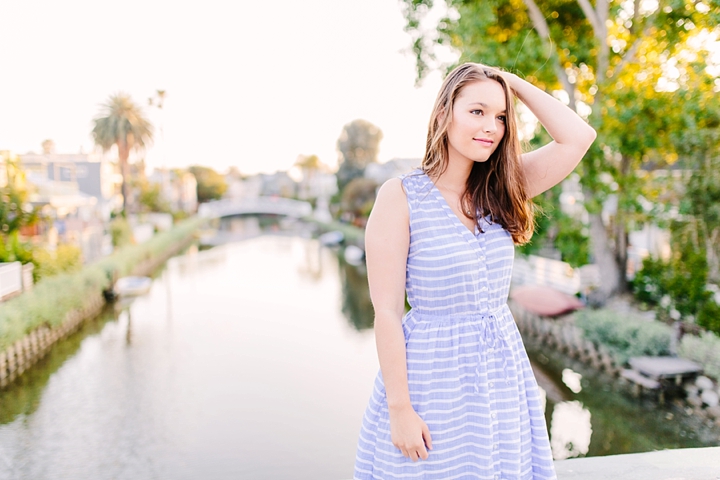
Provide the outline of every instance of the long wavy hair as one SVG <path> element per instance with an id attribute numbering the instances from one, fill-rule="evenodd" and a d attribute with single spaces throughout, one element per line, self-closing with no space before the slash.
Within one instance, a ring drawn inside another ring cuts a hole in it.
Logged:
<path id="1" fill-rule="evenodd" d="M 520 162 L 521 147 L 519 142 L 517 122 L 514 107 L 514 93 L 497 70 L 473 63 L 465 63 L 454 69 L 445 79 L 438 94 L 429 123 L 425 154 L 421 166 L 422 170 L 430 177 L 436 178 L 446 171 L 449 162 L 447 130 L 452 120 L 454 103 L 463 88 L 473 82 L 490 80 L 498 82 L 503 88 L 507 107 L 505 132 L 499 144 L 487 161 L 474 163 L 461 199 L 462 212 L 479 223 L 479 217 L 490 216 L 492 222 L 500 223 L 511 235 L 515 244 L 526 244 L 533 234 L 535 206 L 526 193 L 526 180 Z"/>

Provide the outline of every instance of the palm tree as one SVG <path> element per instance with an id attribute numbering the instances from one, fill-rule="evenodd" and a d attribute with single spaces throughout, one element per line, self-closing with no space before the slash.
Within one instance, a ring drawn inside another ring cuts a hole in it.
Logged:
<path id="1" fill-rule="evenodd" d="M 110 96 L 107 102 L 102 105 L 102 110 L 99 115 L 94 118 L 94 126 L 92 133 L 95 144 L 100 147 L 106 152 L 116 144 L 118 151 L 118 156 L 122 179 L 123 213 L 127 210 L 129 192 L 128 183 L 129 172 L 128 157 L 132 150 L 141 150 L 151 143 L 153 138 L 153 126 L 145 117 L 140 107 L 133 102 L 129 95 L 121 92 Z"/>

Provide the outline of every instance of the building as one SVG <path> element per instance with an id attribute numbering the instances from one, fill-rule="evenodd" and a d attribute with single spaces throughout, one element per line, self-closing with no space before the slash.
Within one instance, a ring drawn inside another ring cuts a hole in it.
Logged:
<path id="1" fill-rule="evenodd" d="M 258 174 L 262 182 L 261 193 L 262 196 L 278 196 L 288 198 L 295 197 L 297 192 L 297 183 L 291 178 L 287 172 L 281 172 L 283 171 L 272 174 Z"/>
<path id="2" fill-rule="evenodd" d="M 29 199 L 33 206 L 40 209 L 44 218 L 48 220 L 47 225 L 39 233 L 43 237 L 42 242 L 52 250 L 59 243 L 70 243 L 80 246 L 85 263 L 90 262 L 110 252 L 112 248 L 110 238 L 105 230 L 113 212 L 122 208 L 122 197 L 120 193 L 121 177 L 115 164 L 103 155 L 94 153 L 62 154 L 55 153 L 52 142 L 45 141 L 43 145 L 43 154 L 29 153 L 18 156 L 25 172 L 27 181 L 32 187 Z"/>
<path id="3" fill-rule="evenodd" d="M 112 212 L 122 207 L 122 197 L 120 191 L 122 177 L 115 162 L 101 154 L 95 153 L 59 154 L 54 152 L 54 148 L 44 145 L 45 150 L 42 154 L 28 153 L 19 156 L 23 167 L 31 183 L 40 182 L 56 182 L 60 184 L 71 185 L 83 194 L 95 198 L 101 221 L 109 220 Z"/>
<path id="4" fill-rule="evenodd" d="M 193 174 L 184 170 L 155 169 L 148 178 L 148 182 L 160 185 L 160 193 L 162 201 L 167 203 L 172 211 L 182 211 L 188 213 L 193 213 L 197 211 L 198 202 L 197 195 L 197 180 Z"/>
<path id="5" fill-rule="evenodd" d="M 396 158 L 384 163 L 372 163 L 367 165 L 365 169 L 364 177 L 374 180 L 379 186 L 388 180 L 410 172 L 421 166 L 422 159 L 416 158 Z"/>

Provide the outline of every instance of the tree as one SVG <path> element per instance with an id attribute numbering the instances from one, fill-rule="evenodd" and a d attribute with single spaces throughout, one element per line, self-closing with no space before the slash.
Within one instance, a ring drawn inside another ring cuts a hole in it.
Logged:
<path id="1" fill-rule="evenodd" d="M 677 98 L 684 98 L 691 88 L 687 80 L 701 72 L 708 77 L 713 74 L 699 65 L 710 57 L 699 39 L 719 23 L 720 7 L 717 1 L 706 3 L 681 0 L 660 0 L 655 3 L 641 1 L 597 0 L 594 5 L 588 0 L 548 0 L 540 7 L 535 0 L 446 0 L 448 15 L 433 28 L 426 28 L 427 14 L 434 6 L 434 0 L 403 0 L 407 31 L 412 35 L 419 79 L 431 68 L 448 67 L 439 63 L 436 46 L 441 45 L 459 52 L 459 61 L 473 61 L 499 66 L 518 73 L 547 90 L 564 93 L 570 107 L 587 116 L 598 132 L 598 138 L 580 167 L 586 206 L 589 212 L 593 256 L 601 271 L 602 286 L 596 299 L 601 302 L 614 293 L 626 290 L 627 232 L 632 225 L 647 219 L 641 207 L 645 183 L 636 173 L 650 159 L 661 159 L 665 165 L 679 158 L 668 134 L 687 124 L 687 110 L 678 107 Z M 618 206 L 606 222 L 601 209 L 609 197 L 614 197 Z"/>
<path id="2" fill-rule="evenodd" d="M 167 213 L 171 212 L 170 204 L 162 197 L 162 186 L 158 183 L 151 183 L 146 180 L 142 180 L 139 185 L 139 196 L 138 194 L 139 207 L 141 211 Z"/>
<path id="3" fill-rule="evenodd" d="M 107 102 L 102 105 L 102 109 L 99 115 L 95 117 L 92 134 L 95 144 L 105 152 L 117 145 L 118 159 L 122 177 L 123 213 L 127 210 L 128 206 L 130 174 L 128 160 L 130 152 L 141 150 L 151 143 L 153 138 L 153 128 L 150 122 L 145 117 L 140 107 L 125 93 L 118 93 L 110 96 Z"/>
<path id="4" fill-rule="evenodd" d="M 362 227 L 364 227 L 371 211 L 375 200 L 378 186 L 374 180 L 367 178 L 355 178 L 349 182 L 342 193 L 341 202 L 341 208 L 343 213 L 347 215 L 352 223 Z"/>
<path id="5" fill-rule="evenodd" d="M 705 252 L 708 275 L 707 283 L 720 284 L 720 103 L 716 98 L 716 93 L 710 85 L 700 86 L 691 90 L 691 97 L 686 99 L 689 112 L 685 117 L 688 122 L 687 127 L 672 132 L 672 141 L 678 145 L 678 151 L 686 164 L 689 177 L 686 182 L 686 187 L 679 206 L 679 212 L 686 221 L 686 228 L 692 231 L 693 238 L 697 239 L 696 249 Z M 708 82 L 708 77 L 697 80 Z"/>
<path id="6" fill-rule="evenodd" d="M 302 174 L 302 179 L 299 185 L 298 197 L 302 199 L 310 199 L 313 195 L 312 187 L 313 181 L 319 171 L 323 170 L 325 166 L 320 160 L 317 155 L 311 154 L 313 155 L 299 155 L 295 162 L 294 166 L 299 168 Z"/>
<path id="7" fill-rule="evenodd" d="M 0 179 L 0 262 L 20 261 L 25 264 L 32 260 L 31 246 L 23 244 L 20 240 L 19 235 L 21 228 L 35 224 L 39 220 L 38 211 L 29 205 L 29 195 L 24 172 L 20 166 L 19 160 L 10 155 L 9 152 L 0 152 L 0 169 L 4 170 L 4 178 Z"/>
<path id="8" fill-rule="evenodd" d="M 197 183 L 197 201 L 201 203 L 222 198 L 227 189 L 227 184 L 224 177 L 210 167 L 196 166 L 189 167 L 189 171 L 195 176 Z"/>
<path id="9" fill-rule="evenodd" d="M 365 120 L 357 119 L 345 125 L 337 142 L 337 146 L 340 156 L 338 174 L 337 172 L 339 190 L 342 191 L 349 182 L 355 178 L 362 176 L 367 165 L 376 162 L 380 142 L 383 137 L 382 131 L 376 126 Z"/>

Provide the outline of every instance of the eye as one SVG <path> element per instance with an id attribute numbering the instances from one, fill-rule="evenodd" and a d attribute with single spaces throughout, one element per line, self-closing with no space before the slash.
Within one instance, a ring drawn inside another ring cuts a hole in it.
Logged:
<path id="1" fill-rule="evenodd" d="M 502 115 L 498 117 L 498 121 L 499 119 L 502 123 L 506 123 L 506 116 Z"/>
<path id="2" fill-rule="evenodd" d="M 471 110 L 470 113 L 474 115 L 483 115 L 484 112 L 483 111 L 479 109 L 474 109 L 476 110 Z"/>

